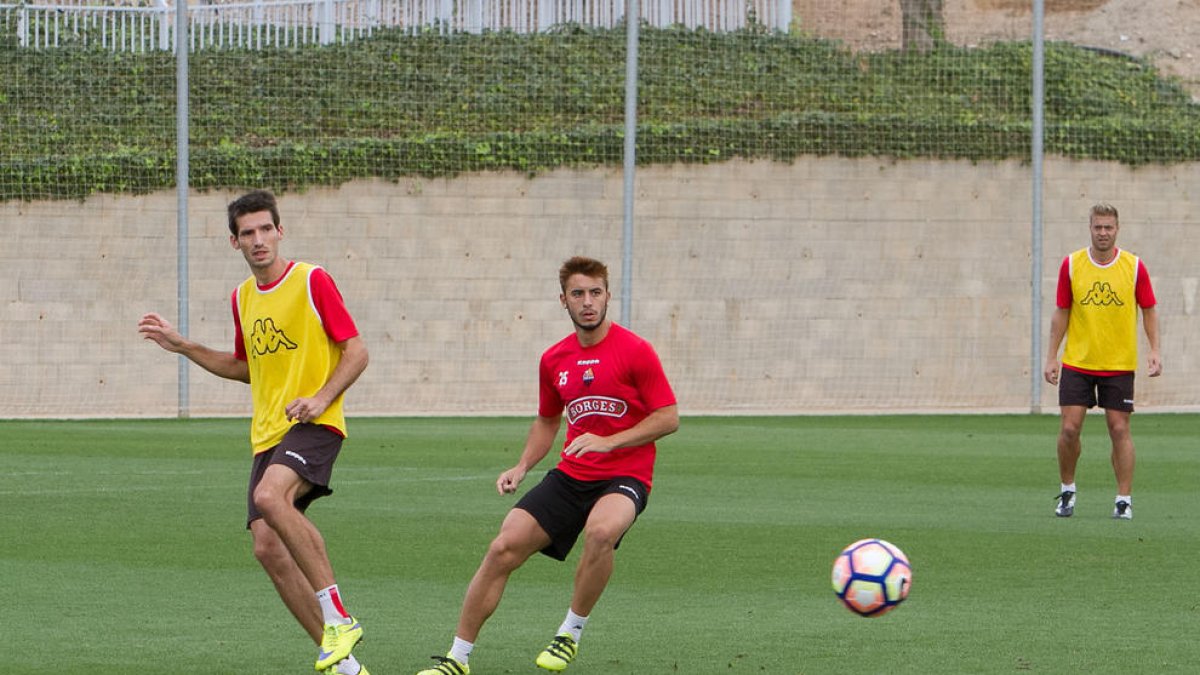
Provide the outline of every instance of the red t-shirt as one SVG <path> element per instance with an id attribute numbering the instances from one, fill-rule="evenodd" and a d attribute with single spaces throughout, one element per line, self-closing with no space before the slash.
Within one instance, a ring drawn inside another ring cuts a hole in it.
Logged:
<path id="1" fill-rule="evenodd" d="M 538 414 L 543 417 L 556 417 L 564 413 L 567 420 L 566 444 L 582 433 L 608 436 L 635 426 L 655 410 L 675 404 L 676 399 L 656 353 L 650 343 L 619 325 L 613 323 L 601 343 L 583 348 L 574 332 L 545 351 L 540 361 L 539 372 L 540 389 Z M 654 442 L 639 446 L 620 448 L 608 453 L 587 453 L 582 456 L 562 456 L 557 468 L 577 480 L 600 480 L 621 476 L 631 476 L 651 487 L 656 450 Z"/>

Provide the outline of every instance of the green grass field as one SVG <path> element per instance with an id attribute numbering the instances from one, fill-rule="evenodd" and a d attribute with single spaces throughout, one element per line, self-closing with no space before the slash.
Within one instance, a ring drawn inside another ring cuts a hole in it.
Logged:
<path id="1" fill-rule="evenodd" d="M 1110 519 L 1114 489 L 1102 416 L 1087 420 L 1075 517 L 1054 518 L 1056 416 L 687 418 L 678 433 L 661 443 L 656 483 L 648 509 L 619 552 L 616 573 L 586 632 L 572 674 L 662 673 L 1195 673 L 1200 666 L 1200 594 L 1196 582 L 1200 552 L 1198 415 L 1136 415 L 1133 429 L 1138 455 L 1133 522 Z M 310 673 L 314 647 L 290 617 L 252 556 L 243 518 L 249 456 L 246 420 L 172 420 L 164 421 L 1 421 L 0 572 L 8 624 L 1 673 Z M 495 494 L 494 478 L 517 458 L 529 419 L 356 419 L 334 477 L 335 495 L 314 505 L 311 515 L 323 530 L 347 605 L 365 623 L 366 639 L 356 652 L 374 675 L 411 674 L 449 647 L 464 587 L 513 499 Z M 485 627 L 472 660 L 473 675 L 540 672 L 531 663 L 567 610 L 576 553 L 564 564 L 537 556 L 513 576 L 499 610 Z M 913 591 L 906 604 L 881 619 L 860 619 L 841 607 L 830 590 L 830 564 L 841 547 L 864 536 L 884 537 L 905 549 L 914 567 Z"/>

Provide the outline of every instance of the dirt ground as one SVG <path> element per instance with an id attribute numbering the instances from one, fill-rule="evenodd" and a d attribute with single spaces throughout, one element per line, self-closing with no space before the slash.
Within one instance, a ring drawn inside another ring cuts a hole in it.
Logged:
<path id="1" fill-rule="evenodd" d="M 1045 39 L 1108 49 L 1148 59 L 1165 74 L 1180 78 L 1193 94 L 1193 98 L 1200 101 L 1200 45 L 1193 40 L 1200 31 L 1200 0 L 1045 0 Z M 898 47 L 900 43 L 901 17 L 899 0 L 794 0 L 794 16 L 802 29 L 824 37 L 838 39 L 854 49 L 882 49 Z M 961 45 L 982 45 L 999 40 L 1030 39 L 1032 35 L 1032 0 L 944 0 L 947 37 L 951 42 Z"/>

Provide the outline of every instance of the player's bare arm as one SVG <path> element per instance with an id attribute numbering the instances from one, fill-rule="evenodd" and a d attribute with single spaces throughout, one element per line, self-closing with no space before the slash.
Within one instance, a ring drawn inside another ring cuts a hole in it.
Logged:
<path id="1" fill-rule="evenodd" d="M 1060 373 L 1060 366 L 1058 358 L 1058 351 L 1067 330 L 1069 320 L 1070 310 L 1058 307 L 1051 316 L 1051 327 L 1049 341 L 1047 345 L 1047 355 L 1043 374 L 1046 381 L 1052 385 L 1057 385 Z"/>
<path id="2" fill-rule="evenodd" d="M 564 454 L 578 456 L 591 452 L 606 453 L 618 448 L 642 445 L 653 442 L 677 430 L 679 425 L 678 409 L 676 405 L 669 405 L 654 411 L 634 427 L 606 437 L 588 433 L 582 434 L 574 438 L 564 450 Z"/>
<path id="3" fill-rule="evenodd" d="M 510 494 L 514 492 L 530 470 L 540 462 L 549 452 L 557 436 L 561 423 L 561 416 L 551 417 L 536 416 L 531 425 L 521 457 L 516 465 L 500 474 L 496 483 L 499 494 Z"/>
<path id="4" fill-rule="evenodd" d="M 1147 369 L 1149 377 L 1156 377 L 1162 374 L 1162 365 L 1159 347 L 1159 327 L 1156 307 L 1142 308 L 1144 329 L 1150 348 L 1150 353 L 1148 359 Z"/>
<path id="5" fill-rule="evenodd" d="M 247 363 L 240 360 L 231 352 L 221 352 L 190 340 L 179 333 L 170 322 L 157 313 L 150 312 L 142 316 L 138 324 L 138 330 L 144 339 L 154 342 L 167 351 L 183 355 L 209 372 L 224 378 L 249 383 L 249 369 Z"/>
<path id="6" fill-rule="evenodd" d="M 360 335 L 335 344 L 342 353 L 338 364 L 324 385 L 313 396 L 298 398 L 285 405 L 285 413 L 288 420 L 294 420 L 304 423 L 310 422 L 320 416 L 336 398 L 347 390 L 358 378 L 365 369 L 369 360 L 368 351 Z"/>

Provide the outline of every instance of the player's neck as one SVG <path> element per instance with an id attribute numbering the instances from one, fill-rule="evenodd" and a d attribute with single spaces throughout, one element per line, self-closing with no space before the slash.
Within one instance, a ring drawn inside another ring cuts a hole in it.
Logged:
<path id="1" fill-rule="evenodd" d="M 1089 253 L 1092 260 L 1098 264 L 1103 265 L 1107 264 L 1115 258 L 1119 249 L 1115 246 L 1104 252 L 1098 251 L 1093 247 L 1091 248 Z"/>
<path id="2" fill-rule="evenodd" d="M 279 280 L 290 267 L 291 261 L 278 257 L 271 265 L 265 268 L 252 268 L 252 272 L 255 277 L 258 286 L 268 286 Z"/>
<path id="3" fill-rule="evenodd" d="M 576 332 L 577 338 L 581 346 L 586 347 L 590 347 L 595 345 L 602 341 L 606 336 L 611 326 L 611 321 L 606 317 L 603 322 L 594 328 L 589 329 L 576 326 Z"/>

